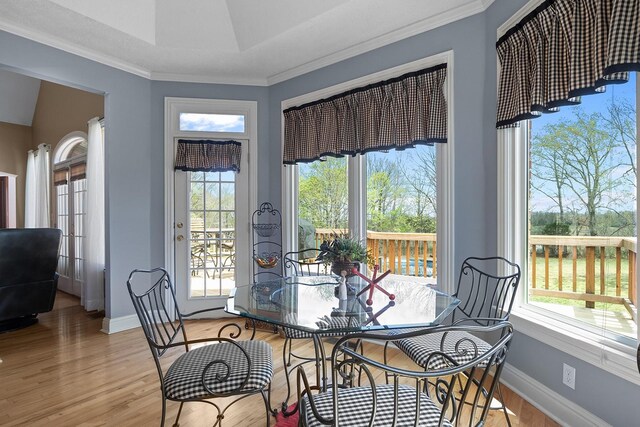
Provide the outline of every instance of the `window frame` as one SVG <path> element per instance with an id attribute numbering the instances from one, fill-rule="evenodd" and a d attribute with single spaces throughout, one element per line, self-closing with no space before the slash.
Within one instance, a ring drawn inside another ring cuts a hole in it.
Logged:
<path id="1" fill-rule="evenodd" d="M 577 326 L 566 317 L 527 303 L 526 296 L 529 281 L 528 234 L 528 174 L 529 168 L 527 155 L 529 136 L 528 121 L 523 121 L 519 128 L 497 129 L 497 167 L 498 171 L 497 184 L 497 241 L 499 254 L 521 265 L 522 277 L 510 319 L 517 331 L 635 384 L 640 386 L 640 378 L 637 374 L 637 363 L 636 348 L 598 333 L 588 327 Z M 540 4 L 543 0 L 532 0 L 498 28 L 497 38 Z M 636 111 L 637 123 L 640 123 L 640 111 L 637 107 L 640 96 L 640 73 L 636 73 Z M 636 218 L 640 213 L 640 201 L 637 197 L 636 208 Z M 640 126 L 637 126 L 636 142 L 640 139 Z M 640 257 L 636 258 L 636 272 L 640 266 Z M 499 79 L 500 65 L 497 59 L 497 76 Z M 638 345 L 639 329 L 635 345 Z M 638 296 L 640 291 L 636 285 Z"/>
<path id="2" fill-rule="evenodd" d="M 385 80 L 442 63 L 447 63 L 447 77 L 444 90 L 447 101 L 448 127 L 448 135 L 447 142 L 443 144 L 436 144 L 437 204 L 437 231 L 438 241 L 437 250 L 439 283 L 443 283 L 442 290 L 451 294 L 455 290 L 454 233 L 454 179 L 455 173 L 454 164 L 454 99 L 453 95 L 454 55 L 452 50 L 411 62 L 316 91 L 281 101 L 281 110 L 328 97 L 355 88 Z M 366 161 L 363 155 L 347 157 L 349 201 L 349 232 L 355 236 L 366 236 Z M 289 223 L 283 226 L 283 248 L 285 252 L 297 247 L 298 212 L 298 165 L 285 165 L 282 169 L 282 205 L 283 217 L 290 218 Z M 281 115 L 281 159 L 284 151 L 284 116 Z"/>

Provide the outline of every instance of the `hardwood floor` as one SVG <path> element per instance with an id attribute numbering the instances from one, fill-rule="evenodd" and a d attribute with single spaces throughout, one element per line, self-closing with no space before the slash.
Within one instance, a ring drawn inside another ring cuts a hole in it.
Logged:
<path id="1" fill-rule="evenodd" d="M 59 292 L 54 311 L 39 316 L 39 323 L 23 330 L 0 334 L 0 411 L 0 426 L 157 426 L 160 420 L 161 402 L 158 378 L 148 347 L 139 328 L 107 336 L 100 332 L 102 317 L 83 311 L 76 298 Z M 558 425 L 516 394 L 503 387 L 513 426 L 554 426 Z M 263 426 L 265 417 L 263 404 L 259 396 L 252 396 L 231 408 L 224 420 L 224 426 Z M 274 348 L 275 375 L 272 386 L 272 406 L 276 407 L 285 394 L 285 384 L 282 370 L 281 355 L 283 340 L 277 335 L 261 331 L 259 338 L 269 342 Z M 213 425 L 214 411 L 204 404 L 192 403 L 185 405 L 180 421 L 182 426 L 196 426 Z M 189 321 L 186 328 L 190 338 L 211 336 L 217 332 L 217 321 Z M 487 426 L 506 426 L 503 414 L 497 411 L 491 411 Z M 169 401 L 167 424 L 171 426 L 179 405 Z M 275 419 L 271 417 L 271 425 L 275 425 Z"/>

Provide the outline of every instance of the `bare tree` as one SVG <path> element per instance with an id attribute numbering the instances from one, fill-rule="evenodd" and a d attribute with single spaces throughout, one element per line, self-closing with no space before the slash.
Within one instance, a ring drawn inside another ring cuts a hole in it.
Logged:
<path id="1" fill-rule="evenodd" d="M 636 113 L 634 105 L 625 99 L 621 99 L 611 103 L 607 107 L 607 114 L 603 115 L 603 119 L 606 124 L 611 135 L 615 137 L 626 155 L 626 162 L 622 164 L 629 166 L 628 179 L 635 187 L 637 181 L 636 152 Z"/>
<path id="2" fill-rule="evenodd" d="M 531 169 L 531 184 L 532 188 L 544 195 L 554 203 L 559 208 L 559 222 L 564 223 L 564 212 L 565 208 L 563 198 L 563 190 L 567 180 L 566 162 L 567 158 L 560 141 L 557 137 L 554 125 L 546 125 L 542 135 L 538 135 L 533 138 L 530 150 L 531 162 L 536 167 Z"/>
<path id="3" fill-rule="evenodd" d="M 574 119 L 546 126 L 543 135 L 533 141 L 532 160 L 538 162 L 532 168 L 539 183 L 546 181 L 553 189 L 542 193 L 550 197 L 559 205 L 564 205 L 565 191 L 569 193 L 574 201 L 583 207 L 586 216 L 589 235 L 597 235 L 597 211 L 611 208 L 620 203 L 620 188 L 621 182 L 619 168 L 621 161 L 618 140 L 609 130 L 601 113 L 586 114 L 577 108 Z M 540 143 L 539 148 L 534 145 Z"/>

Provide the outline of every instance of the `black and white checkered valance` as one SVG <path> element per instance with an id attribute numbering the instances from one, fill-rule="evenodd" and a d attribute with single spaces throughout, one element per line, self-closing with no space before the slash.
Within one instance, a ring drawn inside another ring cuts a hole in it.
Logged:
<path id="1" fill-rule="evenodd" d="M 240 172 L 241 150 L 241 143 L 237 141 L 191 140 L 181 139 L 178 140 L 175 164 L 175 170 L 192 171 L 222 172 L 229 171 Z"/>
<path id="2" fill-rule="evenodd" d="M 534 118 L 543 113 L 557 111 L 560 106 L 580 103 L 580 96 L 604 91 L 607 84 L 627 82 L 629 71 L 640 71 L 640 0 L 546 0 L 497 41 L 497 51 L 501 66 L 498 94 L 497 128 L 513 126 L 520 120 Z"/>
<path id="3" fill-rule="evenodd" d="M 314 102 L 290 108 L 284 111 L 285 124 L 283 164 L 311 162 L 326 156 L 338 157 L 371 151 L 408 148 L 418 144 L 429 144 L 447 141 L 447 104 L 444 93 L 444 84 L 446 77 L 446 63 L 356 89 Z"/>

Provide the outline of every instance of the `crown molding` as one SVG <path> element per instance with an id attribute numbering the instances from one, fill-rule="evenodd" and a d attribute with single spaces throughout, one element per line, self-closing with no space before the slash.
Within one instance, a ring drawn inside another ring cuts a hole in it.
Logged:
<path id="1" fill-rule="evenodd" d="M 398 30 L 386 34 L 307 63 L 273 75 L 267 78 L 268 85 L 273 85 L 316 70 L 390 44 L 413 36 L 445 25 L 485 11 L 488 6 L 492 4 L 495 0 L 475 0 L 475 1 L 440 14 L 431 18 L 423 20 Z"/>
<path id="2" fill-rule="evenodd" d="M 497 32 L 497 37 L 498 39 L 508 31 L 512 27 L 534 10 L 541 4 L 542 4 L 544 0 L 530 0 L 504 23 L 498 27 Z"/>
<path id="3" fill-rule="evenodd" d="M 265 78 L 233 78 L 229 77 L 175 73 L 154 72 L 139 66 L 109 55 L 105 55 L 35 30 L 27 29 L 4 20 L 0 19 L 0 30 L 94 61 L 113 68 L 155 81 L 166 81 L 198 83 L 261 86 L 268 86 L 282 82 L 384 46 L 468 17 L 485 11 L 495 0 L 474 0 L 467 4 L 378 37 L 307 63 L 284 71 Z"/>
<path id="4" fill-rule="evenodd" d="M 128 73 L 149 79 L 150 77 L 150 72 L 140 67 L 111 56 L 98 53 L 89 49 L 75 45 L 56 37 L 31 29 L 26 29 L 4 20 L 0 19 L 0 30 L 58 49 L 93 61 L 98 63 L 112 67 Z"/>
<path id="5" fill-rule="evenodd" d="M 266 79 L 254 78 L 234 78 L 209 76 L 174 73 L 152 72 L 150 74 L 150 79 L 154 81 L 168 81 L 175 82 L 196 83 L 219 84 L 239 85 L 256 86 L 268 86 L 268 83 Z"/>

